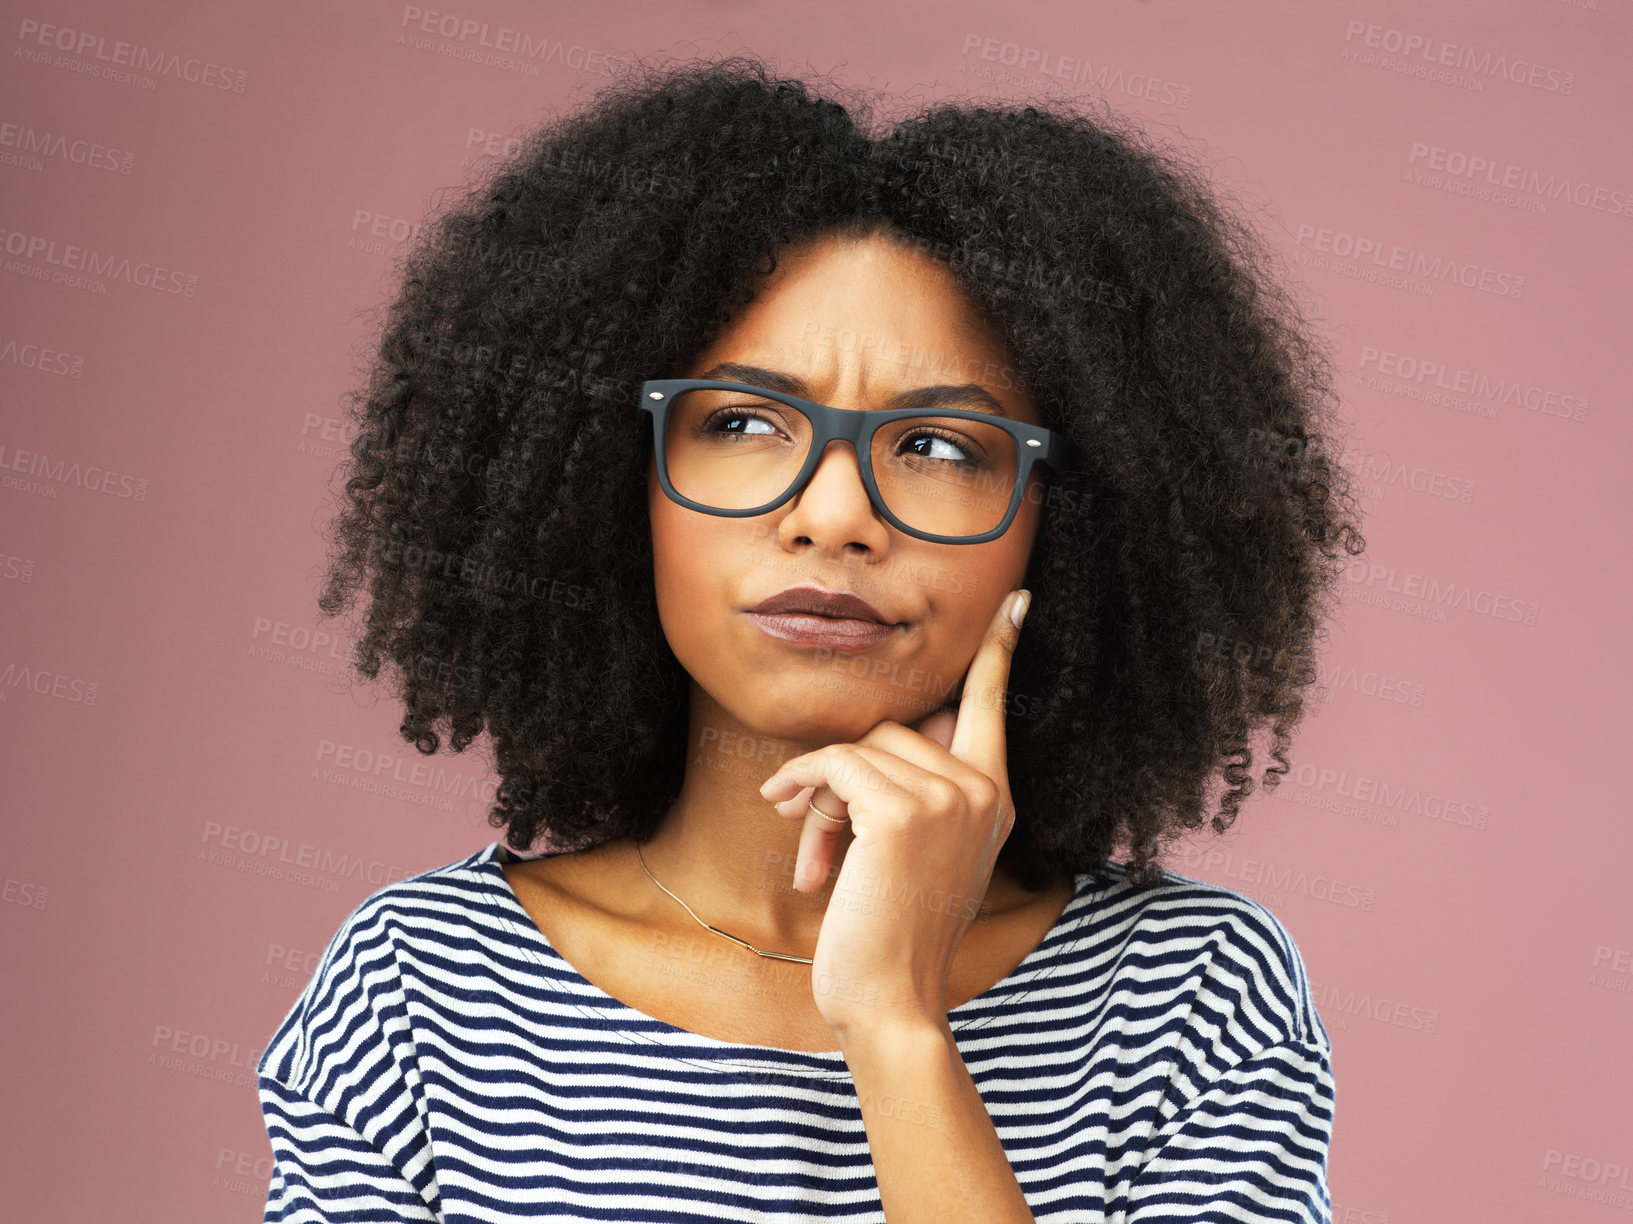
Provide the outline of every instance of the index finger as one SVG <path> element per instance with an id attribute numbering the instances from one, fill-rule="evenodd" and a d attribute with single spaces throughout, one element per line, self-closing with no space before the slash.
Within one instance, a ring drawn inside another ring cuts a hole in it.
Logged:
<path id="1" fill-rule="evenodd" d="M 1014 650 L 1020 634 L 1019 622 L 1030 603 L 1030 592 L 1023 589 L 1013 593 L 1002 604 L 992 620 L 967 673 L 949 751 L 959 759 L 983 772 L 1007 789 L 1007 752 L 1004 726 L 1007 688 Z"/>

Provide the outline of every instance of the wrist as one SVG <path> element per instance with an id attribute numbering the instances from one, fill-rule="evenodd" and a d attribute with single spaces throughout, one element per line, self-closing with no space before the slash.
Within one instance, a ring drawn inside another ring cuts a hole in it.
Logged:
<path id="1" fill-rule="evenodd" d="M 886 1065 L 928 1057 L 940 1057 L 956 1046 L 951 1029 L 944 1017 L 925 1017 L 910 1019 L 898 1019 L 885 1023 L 858 1024 L 834 1029 L 842 1053 L 850 1063 L 864 1062 Z"/>

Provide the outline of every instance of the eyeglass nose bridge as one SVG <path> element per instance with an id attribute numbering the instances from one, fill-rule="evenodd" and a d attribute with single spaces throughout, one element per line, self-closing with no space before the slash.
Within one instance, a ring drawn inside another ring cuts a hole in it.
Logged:
<path id="1" fill-rule="evenodd" d="M 871 470 L 871 444 L 865 454 L 862 444 L 864 432 L 870 436 L 878 425 L 865 411 L 831 409 L 818 417 L 801 408 L 795 408 L 811 422 L 813 434 L 809 451 L 790 488 L 771 508 L 776 509 L 802 494 L 808 486 L 822 462 L 829 444 L 836 441 L 848 443 L 853 449 L 860 482 L 874 510 L 889 519 L 895 517 L 883 503 Z"/>

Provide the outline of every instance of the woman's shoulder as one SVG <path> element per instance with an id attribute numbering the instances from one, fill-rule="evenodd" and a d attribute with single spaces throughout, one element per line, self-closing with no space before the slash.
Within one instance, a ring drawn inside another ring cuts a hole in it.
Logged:
<path id="1" fill-rule="evenodd" d="M 1288 928 L 1264 902 L 1228 887 L 1164 868 L 1157 883 L 1138 887 L 1129 881 L 1126 864 L 1112 860 L 1079 879 L 1092 903 L 1082 906 L 1081 919 L 1095 930 L 1093 945 L 1112 957 L 1126 987 L 1152 996 L 1165 990 L 1197 999 L 1217 1024 L 1242 1026 L 1241 1037 L 1257 1048 L 1291 1041 L 1328 1048 L 1329 1037 L 1319 1015 L 1302 953 Z"/>
<path id="2" fill-rule="evenodd" d="M 466 937 L 483 905 L 482 890 L 493 886 L 484 873 L 498 851 L 498 843 L 491 843 L 469 855 L 379 887 L 354 906 L 330 938 L 306 986 L 287 1011 L 257 1063 L 257 1073 L 303 1091 L 327 1075 L 324 1058 L 330 1050 L 355 1046 L 361 1029 L 373 1028 L 377 1037 L 386 1037 L 384 1020 L 403 1004 L 400 957 L 406 941 L 449 941 Z"/>

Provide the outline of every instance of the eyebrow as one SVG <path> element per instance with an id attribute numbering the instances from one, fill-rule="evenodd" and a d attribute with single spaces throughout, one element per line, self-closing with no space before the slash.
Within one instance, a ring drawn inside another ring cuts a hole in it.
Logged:
<path id="1" fill-rule="evenodd" d="M 962 408 L 1006 417 L 1010 415 L 1000 401 L 978 384 L 967 383 L 959 385 L 940 385 L 921 387 L 898 392 L 886 399 L 884 406 L 889 409 L 911 408 L 924 411 L 946 408 Z M 696 377 L 741 382 L 807 399 L 814 399 L 807 382 L 790 373 L 734 362 L 721 362 Z"/>

